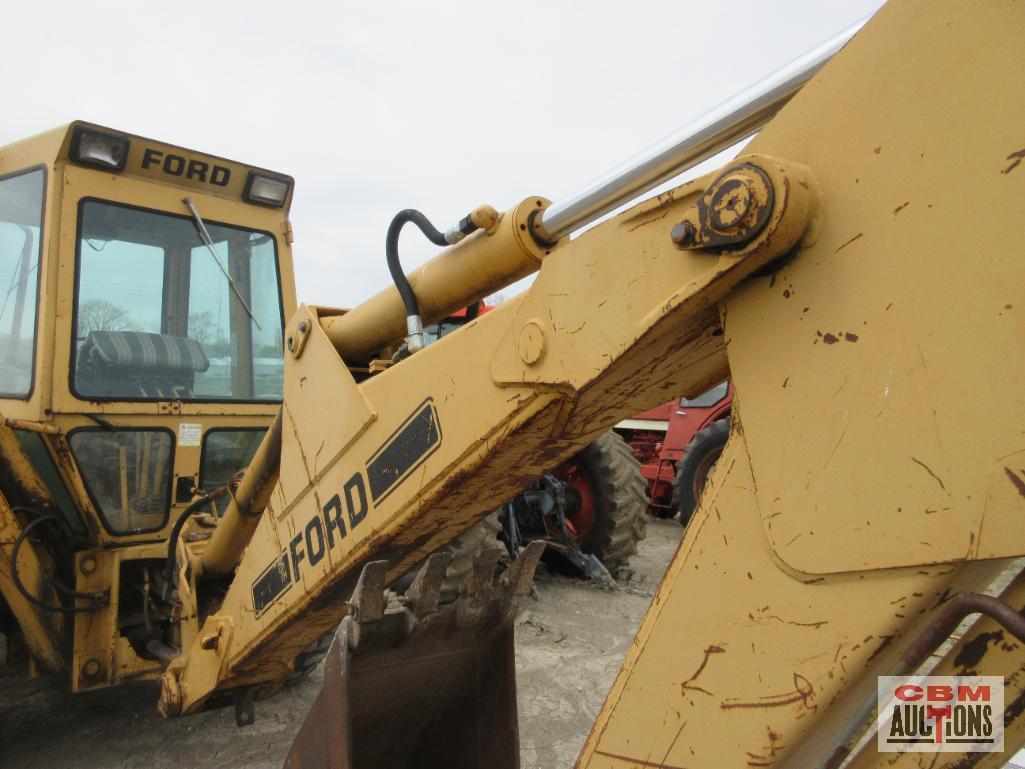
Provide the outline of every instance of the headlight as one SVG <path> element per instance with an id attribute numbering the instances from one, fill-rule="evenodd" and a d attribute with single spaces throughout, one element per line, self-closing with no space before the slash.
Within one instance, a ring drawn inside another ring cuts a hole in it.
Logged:
<path id="1" fill-rule="evenodd" d="M 125 167 L 129 146 L 129 140 L 125 137 L 98 132 L 94 130 L 79 126 L 75 130 L 72 141 L 71 157 L 74 161 L 83 165 L 115 171 L 122 171 Z"/>
<path id="2" fill-rule="evenodd" d="M 282 207 L 287 199 L 291 184 L 290 179 L 250 171 L 243 193 L 243 197 L 246 201 L 257 204 L 274 207 Z"/>

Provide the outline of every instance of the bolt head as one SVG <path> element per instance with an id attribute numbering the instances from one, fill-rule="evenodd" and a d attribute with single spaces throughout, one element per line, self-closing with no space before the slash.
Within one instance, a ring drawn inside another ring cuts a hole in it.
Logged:
<path id="1" fill-rule="evenodd" d="M 287 340 L 287 347 L 289 351 L 293 351 L 295 348 L 295 341 L 294 337 L 290 336 Z"/>
<path id="2" fill-rule="evenodd" d="M 750 211 L 754 202 L 752 189 L 746 181 L 738 178 L 726 178 L 717 188 L 713 194 L 710 203 L 709 219 L 712 225 L 716 230 L 727 231 L 741 224 Z"/>
<path id="3" fill-rule="evenodd" d="M 301 321 L 298 325 L 298 329 L 300 333 L 307 333 L 308 325 L 307 321 Z"/>
<path id="4" fill-rule="evenodd" d="M 100 675 L 102 668 L 100 662 L 95 659 L 88 659 L 83 665 L 81 670 L 83 678 L 90 680 L 94 680 Z"/>
<path id="5" fill-rule="evenodd" d="M 521 360 L 528 365 L 534 365 L 540 362 L 544 355 L 546 346 L 545 333 L 541 321 L 532 318 L 520 328 L 517 346 Z"/>
<path id="6" fill-rule="evenodd" d="M 97 567 L 97 561 L 93 556 L 87 555 L 81 559 L 79 566 L 80 572 L 84 575 L 89 575 L 95 572 Z"/>
<path id="7" fill-rule="evenodd" d="M 674 244 L 680 247 L 686 247 L 691 245 L 694 241 L 696 234 L 696 230 L 693 224 L 689 221 L 685 220 L 674 226 L 671 231 L 671 238 Z"/>

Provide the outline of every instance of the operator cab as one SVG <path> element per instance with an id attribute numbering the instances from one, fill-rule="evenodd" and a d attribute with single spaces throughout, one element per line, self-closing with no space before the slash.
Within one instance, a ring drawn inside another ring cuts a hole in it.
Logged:
<path id="1" fill-rule="evenodd" d="M 85 123 L 75 123 L 0 150 L 0 418 L 17 419 L 16 437 L 73 529 L 105 541 L 166 533 L 177 507 L 184 507 L 196 494 L 219 486 L 247 464 L 282 400 L 284 373 L 282 338 L 285 318 L 296 310 L 287 215 L 293 186 L 290 177 Z"/>

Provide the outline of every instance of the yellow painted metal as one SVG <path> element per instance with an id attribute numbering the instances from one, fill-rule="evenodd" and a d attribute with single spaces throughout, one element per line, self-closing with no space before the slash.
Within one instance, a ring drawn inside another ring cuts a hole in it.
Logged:
<path id="1" fill-rule="evenodd" d="M 13 573 L 14 563 L 12 559 L 14 544 L 24 529 L 4 496 L 0 493 L 0 596 L 18 624 L 24 643 L 35 662 L 43 671 L 54 673 L 62 672 L 66 666 L 61 650 L 61 636 L 64 626 L 63 617 L 59 614 L 43 610 L 29 602 L 17 588 Z M 53 605 L 59 603 L 51 578 L 53 563 L 46 552 L 29 541 L 20 547 L 17 569 L 21 584 L 42 602 Z"/>
<path id="2" fill-rule="evenodd" d="M 162 665 L 158 660 L 147 659 L 137 654 L 129 642 L 118 630 L 119 607 L 122 597 L 140 593 L 142 584 L 121 584 L 125 565 L 139 559 L 162 559 L 166 548 L 163 542 L 131 547 L 83 550 L 75 554 L 76 589 L 81 592 L 107 592 L 110 597 L 109 605 L 99 611 L 87 613 L 84 619 L 75 623 L 71 677 L 72 689 L 77 692 L 118 685 L 131 680 L 152 679 L 159 675 Z"/>
<path id="3" fill-rule="evenodd" d="M 982 588 L 1025 548 L 1021 455 L 1025 402 L 1015 394 L 1025 373 L 1025 334 L 1015 287 L 1025 284 L 1025 233 L 1019 225 L 1025 178 L 1013 161 L 1022 149 L 1025 106 L 1007 96 L 1025 89 L 1025 65 L 1018 52 L 1025 10 L 1011 2 L 889 3 L 748 147 L 752 151 L 783 155 L 811 166 L 822 189 L 823 213 L 818 235 L 775 274 L 747 282 L 724 302 L 724 331 L 737 397 L 733 406 L 734 434 L 578 762 L 579 767 L 826 766 L 843 730 L 904 645 L 935 615 L 943 594 Z M 1007 702 L 1019 701 L 1020 649 L 1009 666 L 985 659 L 979 672 L 1008 673 Z M 1020 708 L 1011 713 L 1005 758 L 1023 741 Z M 863 766 L 887 766 L 895 757 L 869 752 Z"/>
<path id="4" fill-rule="evenodd" d="M 552 250 L 530 290 L 403 362 L 357 385 L 312 309 L 305 309 L 288 324 L 291 330 L 308 318 L 310 331 L 298 356 L 287 355 L 280 479 L 222 605 L 206 624 L 230 618 L 235 622 L 227 665 L 215 686 L 209 674 L 208 655 L 197 639 L 175 664 L 185 712 L 195 712 L 214 690 L 284 678 L 296 654 L 339 621 L 360 568 L 367 559 L 386 560 L 393 580 L 532 480 L 588 444 L 611 423 L 680 392 L 705 388 L 726 374 L 716 303 L 753 271 L 796 245 L 814 217 L 814 183 L 807 169 L 768 156 L 748 156 L 774 180 L 775 201 L 763 233 L 735 254 L 681 253 L 669 239 L 669 228 L 694 206 L 711 178 L 700 179 L 643 204 Z M 426 409 L 437 426 L 438 442 L 409 475 L 377 483 L 372 460 L 412 416 Z M 257 606 L 259 587 L 277 569 L 281 599 Z M 543 354 L 524 356 L 523 331 L 536 335 Z M 490 356 L 466 356 L 466 349 L 493 351 Z M 334 525 L 333 544 L 326 535 L 328 522 Z"/>
<path id="5" fill-rule="evenodd" d="M 545 198 L 527 198 L 501 217 L 493 228 L 478 232 L 455 246 L 446 250 L 409 274 L 410 283 L 416 293 L 424 323 L 433 323 L 493 292 L 535 272 L 549 250 L 536 243 L 529 234 L 530 216 L 550 204 Z M 323 322 L 327 334 L 347 362 L 356 363 L 367 361 L 382 348 L 403 338 L 406 333 L 406 313 L 396 288 L 391 286 L 344 314 L 325 318 Z M 493 217 L 474 211 L 483 226 L 491 223 Z"/>
<path id="6" fill-rule="evenodd" d="M 1024 147 L 1025 104 L 1005 98 L 1025 86 L 1025 73 L 1016 43 L 1025 24 L 1025 8 L 1002 2 L 930 4 L 926 24 L 921 4 L 889 4 L 751 145 L 751 150 L 777 153 L 813 166 L 829 205 L 817 244 L 779 272 L 771 289 L 763 280 L 746 287 L 727 303 L 731 367 L 740 393 L 766 535 L 787 565 L 809 575 L 1025 553 L 1025 526 L 1020 526 L 1025 480 L 1025 445 L 1018 430 L 1020 398 L 1010 396 L 1025 378 L 1025 357 L 1017 355 L 1025 329 L 1025 310 L 1015 289 L 1021 282 L 1025 232 L 1019 225 L 1025 177 L 1007 158 Z M 782 433 L 800 440 L 800 451 L 777 451 Z"/>
<path id="7" fill-rule="evenodd" d="M 711 482 L 645 618 L 578 763 L 586 767 L 685 766 L 746 766 L 752 763 L 814 767 L 833 753 L 832 739 L 852 717 L 866 692 L 875 691 L 875 673 L 885 671 L 948 590 L 969 590 L 986 585 L 1006 565 L 1004 561 L 893 570 L 885 574 L 853 574 L 812 578 L 783 569 L 759 527 L 760 513 L 745 434 L 737 423 Z"/>

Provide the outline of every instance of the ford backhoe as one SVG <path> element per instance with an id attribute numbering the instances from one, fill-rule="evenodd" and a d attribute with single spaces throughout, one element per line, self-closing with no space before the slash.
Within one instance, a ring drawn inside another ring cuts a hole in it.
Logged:
<path id="1" fill-rule="evenodd" d="M 397 215 L 386 240 L 394 286 L 350 310 L 296 304 L 292 285 L 289 177 L 81 122 L 0 150 L 0 238 L 7 295 L 0 310 L 4 430 L 0 430 L 0 616 L 14 662 L 28 672 L 64 673 L 78 692 L 138 679 L 160 680 L 159 709 L 172 718 L 233 702 L 240 724 L 294 673 L 306 650 L 332 632 L 323 687 L 287 759 L 289 767 L 517 767 L 518 755 L 511 619 L 542 548 L 531 544 L 496 578 L 497 550 L 481 552 L 452 602 L 440 596 L 448 557 L 438 549 L 622 419 L 680 394 L 697 395 L 730 374 L 736 388 L 730 439 L 584 747 L 578 767 L 923 767 L 1001 766 L 1009 755 L 966 744 L 947 753 L 881 752 L 876 740 L 877 681 L 930 668 L 935 675 L 1003 676 L 1002 748 L 1010 752 L 1025 742 L 1025 584 L 1017 558 L 1025 554 L 1025 399 L 1015 395 L 1025 378 L 1025 100 L 1025 5 L 1009 1 L 894 1 L 863 25 L 821 45 L 561 204 L 531 196 L 504 213 L 482 205 L 444 232 L 415 210 Z M 421 329 L 534 272 L 526 291 L 428 346 Z M 645 199 L 655 186 L 757 131 L 738 157 L 712 172 Z M 400 265 L 398 242 L 415 227 L 445 250 L 407 276 Z M 695 73 L 680 73 L 678 100 Z M 975 621 L 945 644 L 966 617 Z"/>

